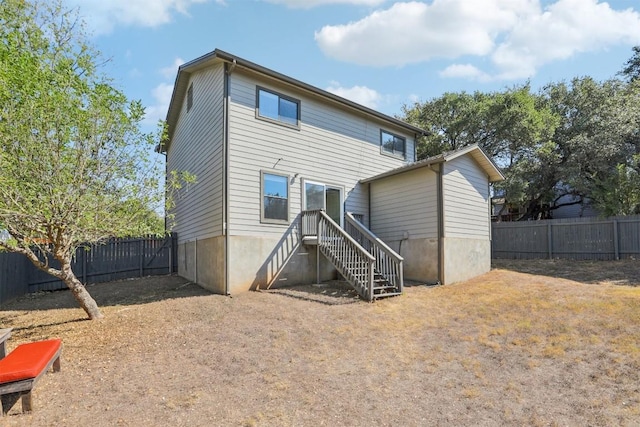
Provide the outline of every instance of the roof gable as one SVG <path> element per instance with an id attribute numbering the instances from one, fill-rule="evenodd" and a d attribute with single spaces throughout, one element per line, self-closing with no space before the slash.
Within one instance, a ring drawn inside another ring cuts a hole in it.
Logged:
<path id="1" fill-rule="evenodd" d="M 439 155 L 427 158 L 383 173 L 360 181 L 362 183 L 367 183 L 416 169 L 446 162 L 451 161 L 461 156 L 468 155 L 472 156 L 489 178 L 489 182 L 501 181 L 505 179 L 501 171 L 484 151 L 476 144 L 473 144 L 457 150 L 446 152 Z"/>

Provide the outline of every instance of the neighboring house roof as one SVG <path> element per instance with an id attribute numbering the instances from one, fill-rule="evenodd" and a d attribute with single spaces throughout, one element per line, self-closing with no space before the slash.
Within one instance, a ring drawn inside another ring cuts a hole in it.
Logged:
<path id="1" fill-rule="evenodd" d="M 359 181 L 362 183 L 369 183 L 384 178 L 412 170 L 446 162 L 467 154 L 471 155 L 488 176 L 490 182 L 494 182 L 504 180 L 504 176 L 500 170 L 486 153 L 476 144 L 472 144 L 461 149 L 447 152 L 399 167 L 369 178 Z"/>
<path id="2" fill-rule="evenodd" d="M 190 74 L 216 63 L 225 62 L 232 64 L 232 66 L 244 68 L 290 85 L 331 102 L 382 120 L 386 121 L 415 134 L 422 135 L 428 133 L 423 129 L 419 128 L 400 120 L 313 86 L 264 67 L 221 50 L 215 50 L 180 66 L 176 78 L 171 100 L 166 119 L 168 126 L 168 141 L 172 139 L 174 130 L 181 110 L 181 104 L 188 88 Z M 166 151 L 164 144 L 158 151 Z"/>

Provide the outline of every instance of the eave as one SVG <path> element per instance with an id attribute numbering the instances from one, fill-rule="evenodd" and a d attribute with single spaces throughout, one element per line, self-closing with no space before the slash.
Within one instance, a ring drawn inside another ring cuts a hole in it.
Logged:
<path id="1" fill-rule="evenodd" d="M 168 141 L 158 146 L 157 151 L 165 152 L 172 138 L 189 82 L 189 76 L 194 72 L 212 65 L 218 62 L 226 62 L 238 67 L 291 86 L 344 108 L 391 124 L 415 136 L 427 134 L 425 130 L 369 108 L 301 81 L 272 70 L 218 49 L 215 50 L 180 66 L 175 80 L 174 87 L 166 119 L 168 127 Z"/>
<path id="2" fill-rule="evenodd" d="M 503 181 L 505 177 L 497 166 L 485 152 L 476 144 L 473 144 L 458 150 L 448 152 L 399 167 L 360 181 L 362 184 L 373 182 L 383 178 L 407 172 L 416 169 L 441 164 L 467 154 L 471 155 L 478 164 L 487 175 L 490 182 Z"/>

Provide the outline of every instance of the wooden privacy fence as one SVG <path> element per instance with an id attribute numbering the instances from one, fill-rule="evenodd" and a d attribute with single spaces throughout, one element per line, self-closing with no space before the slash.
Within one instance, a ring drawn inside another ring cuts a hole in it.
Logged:
<path id="1" fill-rule="evenodd" d="M 123 279 L 153 275 L 162 275 L 177 272 L 177 236 L 173 233 L 172 236 L 112 239 L 103 244 L 78 248 L 71 267 L 83 284 L 104 282 Z M 65 289 L 66 285 L 52 276 L 36 268 L 25 256 L 13 253 L 0 252 L 0 304 L 25 294 L 43 290 L 47 291 Z M 57 269 L 58 264 L 54 262 L 52 266 Z"/>
<path id="2" fill-rule="evenodd" d="M 612 217 L 603 219 L 595 217 L 532 221 L 497 223 L 492 223 L 492 257 L 506 259 L 551 259 L 558 258 L 580 260 L 614 260 L 640 257 L 640 215 Z"/>

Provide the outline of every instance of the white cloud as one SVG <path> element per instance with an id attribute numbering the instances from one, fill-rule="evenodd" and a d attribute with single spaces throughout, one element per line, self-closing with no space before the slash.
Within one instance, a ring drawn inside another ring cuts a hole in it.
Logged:
<path id="1" fill-rule="evenodd" d="M 291 8 L 303 8 L 307 9 L 315 7 L 320 6 L 331 4 L 350 4 L 355 5 L 376 6 L 384 2 L 386 0 L 266 0 L 267 2 L 275 4 L 281 4 Z"/>
<path id="2" fill-rule="evenodd" d="M 152 95 L 154 100 L 154 104 L 146 108 L 146 114 L 144 120 L 145 124 L 155 124 L 160 120 L 165 120 L 173 91 L 173 84 L 161 83 L 152 90 Z"/>
<path id="3" fill-rule="evenodd" d="M 577 53 L 593 51 L 597 51 L 616 44 L 636 44 L 640 42 L 640 13 L 630 9 L 619 11 L 612 9 L 608 3 L 601 3 L 596 0 L 560 0 L 549 6 L 542 12 L 525 20 L 515 27 L 491 55 L 491 59 L 501 72 L 500 77 L 508 79 L 527 77 L 535 73 L 536 69 L 549 62 L 566 59 Z"/>
<path id="4" fill-rule="evenodd" d="M 391 65 L 401 66 L 410 63 L 422 62 L 435 57 L 446 57 L 453 58 L 463 55 L 487 55 L 493 50 L 495 35 L 514 26 L 518 20 L 518 13 L 523 13 L 531 8 L 530 1 L 520 0 L 435 0 L 431 5 L 420 2 L 397 3 L 387 10 L 377 11 L 362 20 L 344 25 L 326 26 L 315 34 L 315 39 L 324 53 L 334 58 L 366 65 L 386 66 Z"/>
<path id="5" fill-rule="evenodd" d="M 373 109 L 377 108 L 382 97 L 378 92 L 365 86 L 355 86 L 348 88 L 343 87 L 337 82 L 331 82 L 330 86 L 326 88 L 327 91 L 334 94 L 350 100 Z"/>
<path id="6" fill-rule="evenodd" d="M 409 2 L 397 3 L 387 9 L 376 11 L 361 20 L 341 25 L 326 26 L 315 33 L 316 43 L 326 55 L 343 61 L 372 66 L 400 66 L 427 61 L 434 58 L 459 58 L 465 56 L 488 57 L 495 69 L 492 77 L 487 72 L 464 65 L 455 64 L 442 71 L 443 76 L 485 80 L 491 78 L 513 79 L 532 76 L 539 67 L 552 61 L 565 59 L 579 52 L 593 51 L 617 44 L 640 44 L 640 13 L 631 9 L 614 11 L 608 3 L 595 0 L 559 0 L 542 8 L 539 0 L 434 0 L 430 2 Z"/>
<path id="7" fill-rule="evenodd" d="M 111 32 L 116 25 L 137 25 L 145 27 L 155 27 L 170 22 L 172 18 L 172 14 L 176 12 L 188 15 L 188 10 L 193 4 L 206 2 L 209 0 L 67 0 L 68 5 L 79 7 L 80 13 L 87 22 L 91 30 L 98 35 Z M 223 2 L 217 1 L 217 3 L 225 4 Z"/>
<path id="8" fill-rule="evenodd" d="M 439 73 L 441 77 L 450 78 L 464 78 L 472 80 L 483 81 L 487 81 L 492 78 L 487 74 L 476 67 L 470 64 L 452 64 L 444 69 Z"/>
<path id="9" fill-rule="evenodd" d="M 408 95 L 407 100 L 408 104 L 413 104 L 421 102 L 422 97 L 421 99 L 420 95 L 412 93 Z"/>
<path id="10" fill-rule="evenodd" d="M 181 58 L 179 57 L 176 57 L 172 65 L 165 67 L 160 69 L 160 73 L 167 79 L 175 78 L 176 75 L 179 67 L 186 62 Z"/>
<path id="11" fill-rule="evenodd" d="M 146 114 L 144 120 L 145 124 L 151 124 L 155 125 L 159 120 L 164 120 L 166 117 L 173 93 L 174 85 L 171 83 L 164 82 L 157 85 L 151 92 L 153 100 L 153 104 L 146 108 Z M 174 59 L 172 64 L 166 67 L 162 67 L 157 71 L 167 80 L 174 79 L 177 73 L 178 67 L 185 62 L 182 58 L 178 57 Z"/>

